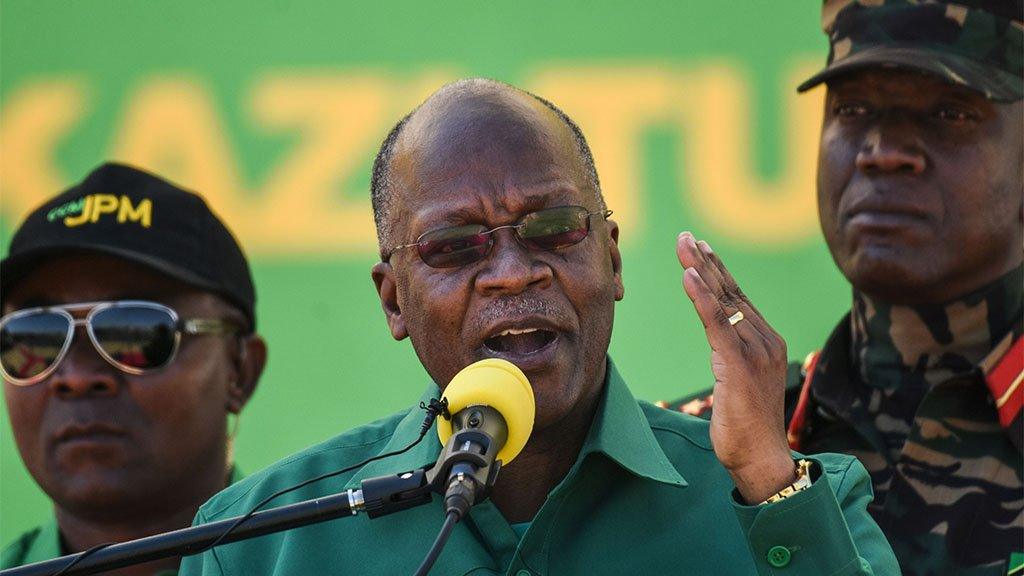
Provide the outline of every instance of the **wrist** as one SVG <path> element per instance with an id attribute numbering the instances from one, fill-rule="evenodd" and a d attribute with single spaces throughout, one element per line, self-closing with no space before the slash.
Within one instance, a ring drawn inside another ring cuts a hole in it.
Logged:
<path id="1" fill-rule="evenodd" d="M 777 456 L 749 464 L 743 467 L 729 470 L 731 476 L 739 494 L 748 505 L 756 505 L 763 502 L 768 498 L 794 483 L 797 479 L 796 463 L 787 451 L 784 455 Z"/>

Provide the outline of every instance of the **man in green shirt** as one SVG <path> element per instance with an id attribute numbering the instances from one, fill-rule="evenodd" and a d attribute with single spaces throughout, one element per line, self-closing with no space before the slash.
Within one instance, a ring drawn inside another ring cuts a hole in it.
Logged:
<path id="1" fill-rule="evenodd" d="M 255 294 L 246 258 L 232 235 L 201 198 L 152 175 L 124 165 L 106 164 L 93 171 L 85 180 L 32 212 L 16 231 L 2 265 L 3 316 L 0 320 L 0 358 L 6 403 L 18 450 L 29 472 L 54 504 L 54 518 L 24 534 L 2 550 L 0 568 L 8 568 L 85 550 L 99 544 L 134 539 L 187 526 L 202 502 L 237 478 L 231 454 L 227 414 L 238 415 L 254 391 L 266 357 L 266 346 L 255 330 Z M 175 570 L 179 560 L 172 558 L 117 570 L 114 574 L 147 576 Z"/>
<path id="2" fill-rule="evenodd" d="M 705 324 L 720 398 L 715 420 L 709 423 L 635 401 L 607 354 L 615 305 L 624 295 L 617 223 L 608 219 L 593 159 L 579 128 L 551 102 L 490 80 L 465 80 L 442 88 L 391 130 L 376 160 L 371 186 L 382 261 L 371 270 L 392 337 L 409 338 L 432 381 L 421 399 L 435 398 L 461 368 L 491 356 L 511 361 L 527 373 L 536 398 L 535 429 L 522 453 L 502 470 L 490 497 L 457 525 L 434 570 L 434 574 L 775 574 L 897 574 L 893 553 L 865 510 L 871 495 L 866 471 L 850 457 L 828 455 L 798 466 L 786 445 L 782 407 L 786 360 L 784 343 L 743 296 L 717 257 L 688 233 L 679 235 L 676 251 L 684 270 L 684 288 Z M 440 498 L 430 504 L 371 521 L 359 516 L 223 546 L 183 562 L 184 574 L 410 574 L 417 568 L 443 520 Z M 414 408 L 358 428 L 291 457 L 222 492 L 201 508 L 196 520 L 201 524 L 242 514 L 274 491 L 407 445 L 417 437 L 423 414 Z M 400 456 L 384 459 L 288 494 L 275 504 L 344 490 L 367 478 L 425 466 L 437 460 L 440 446 L 429 439 Z"/>

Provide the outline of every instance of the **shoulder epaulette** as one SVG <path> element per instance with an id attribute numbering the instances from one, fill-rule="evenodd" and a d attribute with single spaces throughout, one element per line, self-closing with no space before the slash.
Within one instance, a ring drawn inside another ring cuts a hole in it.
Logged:
<path id="1" fill-rule="evenodd" d="M 985 381 L 993 397 L 1001 425 L 1006 429 L 1021 428 L 1021 414 L 1024 407 L 1024 388 L 1021 383 L 1024 379 L 1024 337 L 1018 337 L 1014 340 L 1010 333 L 980 365 L 985 377 Z"/>
<path id="2" fill-rule="evenodd" d="M 803 381 L 795 408 L 787 426 L 787 439 L 791 449 L 799 451 L 801 447 L 803 432 L 805 428 L 809 409 L 811 385 L 818 361 L 821 355 L 821 350 L 808 354 L 803 363 L 801 369 Z"/>

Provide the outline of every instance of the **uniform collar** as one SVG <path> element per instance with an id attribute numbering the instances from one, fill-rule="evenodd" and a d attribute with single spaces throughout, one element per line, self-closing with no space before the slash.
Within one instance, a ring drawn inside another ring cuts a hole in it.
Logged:
<path id="1" fill-rule="evenodd" d="M 856 428 L 875 448 L 881 454 L 888 459 L 888 452 L 883 449 L 884 444 L 865 408 L 859 380 L 851 377 L 854 369 L 850 358 L 851 342 L 850 314 L 847 314 L 833 331 L 822 350 L 813 375 L 811 391 L 814 403 L 826 409 L 832 416 L 840 419 Z M 990 389 L 989 393 L 994 394 L 995 388 L 991 379 L 992 372 L 1010 354 L 1011 347 L 1019 341 L 1024 330 L 1024 322 L 1018 320 L 1012 330 L 1004 336 L 988 355 L 976 367 L 975 371 L 967 374 L 974 374 L 980 385 L 984 382 Z M 1020 440 L 1021 418 L 1017 417 L 1008 422 L 1001 422 L 1014 445 L 1024 454 Z M 1014 373 L 1013 380 L 1021 375 L 1019 370 Z"/>
<path id="2" fill-rule="evenodd" d="M 851 315 L 847 313 L 830 335 L 820 353 L 811 382 L 811 393 L 814 403 L 825 409 L 830 415 L 852 425 L 888 462 L 889 454 L 881 435 L 876 428 L 864 405 L 864 396 L 859 379 L 852 377 L 854 368 L 851 359 Z"/>
<path id="3" fill-rule="evenodd" d="M 589 454 L 600 453 L 636 476 L 676 486 L 686 486 L 686 482 L 671 463 L 657 442 L 646 418 L 609 357 L 607 362 L 605 382 L 599 406 L 574 468 Z M 346 484 L 346 488 L 358 488 L 361 481 L 373 477 L 414 470 L 435 463 L 441 451 L 435 423 L 421 442 L 405 453 L 369 463 L 361 468 Z M 380 453 L 392 452 L 406 447 L 416 439 L 426 413 L 416 407 L 400 420 L 392 436 Z M 440 398 L 440 390 L 432 383 L 420 398 L 420 402 L 428 403 L 431 398 Z"/>

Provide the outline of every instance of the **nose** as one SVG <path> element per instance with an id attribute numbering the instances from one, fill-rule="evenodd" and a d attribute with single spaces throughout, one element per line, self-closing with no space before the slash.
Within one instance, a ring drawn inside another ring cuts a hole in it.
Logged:
<path id="1" fill-rule="evenodd" d="M 119 388 L 118 376 L 113 367 L 104 360 L 93 346 L 83 327 L 78 327 L 75 331 L 72 342 L 65 356 L 49 378 L 49 384 L 55 395 L 62 398 L 71 399 L 89 396 L 114 396 Z"/>
<path id="2" fill-rule="evenodd" d="M 927 164 L 917 133 L 909 121 L 889 118 L 882 118 L 879 123 L 867 132 L 862 146 L 856 157 L 857 169 L 868 174 L 903 174 L 918 175 L 924 172 Z"/>
<path id="3" fill-rule="evenodd" d="M 530 288 L 543 288 L 550 285 L 553 275 L 551 268 L 546 264 L 535 258 L 532 252 L 516 240 L 512 228 L 494 232 L 494 245 L 485 261 L 483 268 L 475 280 L 475 289 L 483 295 L 490 296 L 521 293 Z"/>

